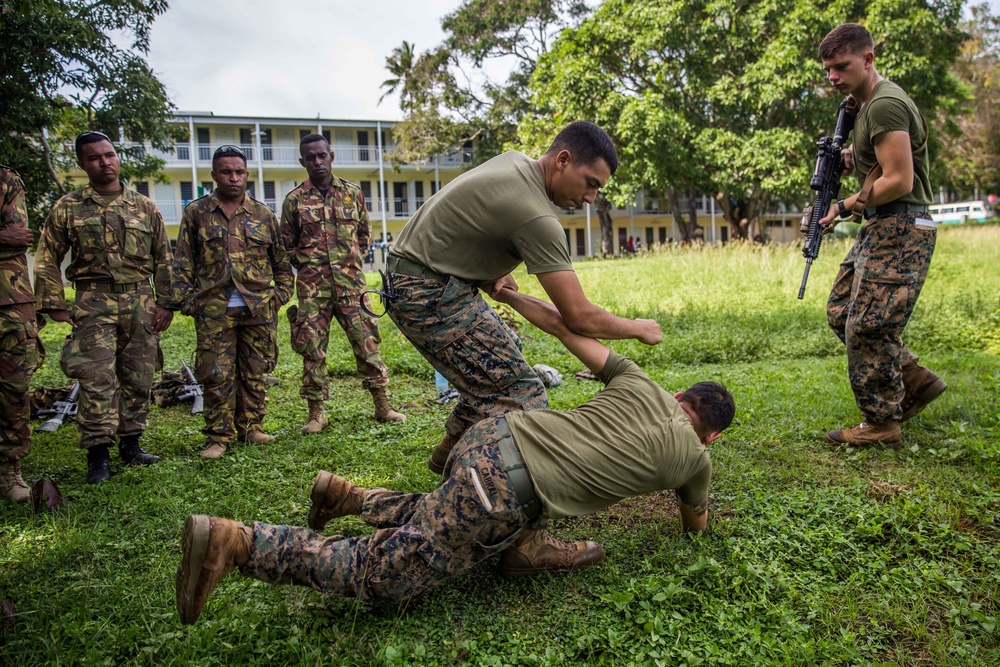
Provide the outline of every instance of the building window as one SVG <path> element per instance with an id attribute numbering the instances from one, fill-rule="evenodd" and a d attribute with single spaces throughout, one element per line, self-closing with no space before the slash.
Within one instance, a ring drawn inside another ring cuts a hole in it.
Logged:
<path id="1" fill-rule="evenodd" d="M 180 196 L 185 205 L 194 198 L 193 193 L 193 183 L 186 181 L 181 181 L 179 185 L 180 185 Z"/>
<path id="2" fill-rule="evenodd" d="M 659 243 L 664 245 L 667 241 L 667 227 L 658 227 L 659 237 Z"/>
<path id="3" fill-rule="evenodd" d="M 248 128 L 239 128 L 239 140 L 242 148 L 246 154 L 248 162 L 254 160 L 254 149 L 255 143 L 253 139 L 253 130 Z"/>
<path id="4" fill-rule="evenodd" d="M 198 147 L 198 159 L 201 161 L 209 161 L 212 156 L 210 136 L 209 128 L 197 128 L 196 130 Z"/>
<path id="5" fill-rule="evenodd" d="M 205 196 L 212 193 L 214 190 L 214 181 L 202 181 L 199 190 L 199 196 Z"/>
<path id="6" fill-rule="evenodd" d="M 262 159 L 266 161 L 273 161 L 272 136 L 272 129 L 262 129 L 260 133 L 260 139 L 262 154 Z"/>
<path id="7" fill-rule="evenodd" d="M 394 214 L 398 217 L 405 217 L 409 215 L 409 210 L 407 196 L 407 182 L 394 182 L 393 187 L 394 209 Z"/>
<path id="8" fill-rule="evenodd" d="M 137 182 L 135 189 L 138 193 L 144 196 L 149 197 L 150 193 L 149 183 L 147 181 Z"/>
<path id="9" fill-rule="evenodd" d="M 645 230 L 645 241 L 647 248 L 651 247 L 654 242 L 654 228 L 648 226 Z"/>
<path id="10" fill-rule="evenodd" d="M 415 191 L 415 204 L 416 210 L 420 208 L 424 202 L 424 183 L 421 181 L 417 181 L 414 183 Z"/>
<path id="11" fill-rule="evenodd" d="M 190 149 L 189 145 L 185 143 L 186 144 L 176 144 L 176 153 L 178 161 L 185 161 L 190 160 Z"/>
<path id="12" fill-rule="evenodd" d="M 586 256 L 585 232 L 583 229 L 576 229 L 576 252 L 577 256 Z"/>
<path id="13" fill-rule="evenodd" d="M 618 238 L 619 252 L 624 252 L 627 246 L 628 241 L 627 232 L 627 228 L 618 228 Z"/>
<path id="14" fill-rule="evenodd" d="M 255 182 L 251 181 L 248 181 L 247 186 L 246 193 L 252 198 L 256 199 L 255 188 Z"/>
<path id="15" fill-rule="evenodd" d="M 358 151 L 358 162 L 366 162 L 370 161 L 371 157 L 369 149 L 369 136 L 367 131 L 358 131 L 357 135 Z"/>
<path id="16" fill-rule="evenodd" d="M 272 212 L 276 212 L 276 208 L 277 204 L 276 199 L 276 190 L 274 181 L 264 181 L 264 194 L 265 204 L 271 208 Z"/>

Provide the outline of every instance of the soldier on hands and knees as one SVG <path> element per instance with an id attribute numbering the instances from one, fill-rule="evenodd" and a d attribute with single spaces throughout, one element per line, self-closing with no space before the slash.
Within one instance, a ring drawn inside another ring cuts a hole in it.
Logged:
<path id="1" fill-rule="evenodd" d="M 282 210 L 281 233 L 292 264 L 297 270 L 297 306 L 289 309 L 292 348 L 303 357 L 301 396 L 309 402 L 309 416 L 302 430 L 303 434 L 319 433 L 329 423 L 322 403 L 328 399 L 328 374 L 326 358 L 331 322 L 335 317 L 349 339 L 364 386 L 373 396 L 376 421 L 403 422 L 406 416 L 394 410 L 387 395 L 388 369 L 379 356 L 380 336 L 377 321 L 362 311 L 360 306 L 366 286 L 362 265 L 371 245 L 371 228 L 363 194 L 358 186 L 334 175 L 331 169 L 334 155 L 327 140 L 319 134 L 309 134 L 300 141 L 300 162 L 310 177 L 287 195 Z"/>
<path id="2" fill-rule="evenodd" d="M 309 525 L 318 531 L 337 516 L 356 515 L 379 530 L 364 538 L 323 537 L 308 529 L 257 523 L 251 525 L 209 516 L 191 516 L 186 521 L 176 582 L 177 605 L 183 623 L 195 622 L 216 584 L 232 570 L 270 583 L 308 585 L 323 593 L 363 599 L 407 600 L 499 552 L 503 571 L 513 576 L 537 573 L 542 560 L 546 570 L 569 572 L 602 561 L 605 552 L 594 542 L 564 543 L 536 529 L 544 519 L 597 513 L 623 498 L 674 488 L 680 501 L 680 519 L 684 530 L 698 532 L 707 529 L 711 463 L 707 448 L 731 422 L 736 410 L 730 393 L 720 384 L 704 381 L 671 397 L 630 360 L 612 352 L 599 341 L 573 333 L 554 306 L 503 287 L 496 298 L 511 305 L 536 326 L 556 336 L 607 385 L 603 391 L 582 406 L 564 413 L 549 410 L 515 411 L 479 421 L 465 432 L 447 458 L 442 486 L 428 495 L 361 488 L 338 476 L 320 471 L 313 486 Z"/>
<path id="3" fill-rule="evenodd" d="M 34 306 L 34 297 L 29 278 L 26 255 L 34 240 L 27 218 L 24 186 L 16 171 L 0 164 L 0 496 L 23 504 L 30 499 L 30 489 L 21 476 L 21 461 L 31 448 L 30 409 L 28 394 L 30 378 L 40 362 L 36 349 L 37 331 Z"/>
<path id="4" fill-rule="evenodd" d="M 197 336 L 195 375 L 203 386 L 206 447 L 200 456 L 207 459 L 220 459 L 235 437 L 257 444 L 270 444 L 276 439 L 261 429 L 265 410 L 264 374 L 274 369 L 277 359 L 277 318 L 279 307 L 290 299 L 294 279 L 275 216 L 268 207 L 246 194 L 248 176 L 245 153 L 237 146 L 222 146 L 214 152 L 212 177 L 217 185 L 216 192 L 191 202 L 183 212 L 176 249 L 175 292 L 183 313 L 194 317 Z"/>
<path id="5" fill-rule="evenodd" d="M 818 53 L 831 83 L 841 95 L 850 95 L 860 107 L 855 121 L 852 146 L 844 151 L 846 165 L 855 169 L 864 185 L 861 191 L 834 204 L 819 224 L 829 225 L 849 213 L 866 218 L 855 243 L 841 265 L 827 305 L 828 322 L 847 348 L 849 379 L 864 420 L 857 426 L 827 433 L 829 441 L 854 446 L 882 443 L 896 445 L 902 441 L 900 423 L 916 415 L 948 387 L 945 382 L 920 364 L 901 338 L 926 278 L 936 239 L 936 225 L 926 208 L 932 200 L 926 124 L 912 99 L 896 84 L 883 78 L 874 68 L 874 41 L 867 29 L 857 23 L 839 25 L 823 39 Z"/>
<path id="6" fill-rule="evenodd" d="M 169 326 L 176 308 L 171 297 L 171 253 L 162 218 L 154 203 L 119 180 L 120 164 L 110 138 L 99 132 L 85 132 L 76 138 L 75 147 L 79 165 L 88 175 L 89 185 L 58 199 L 45 222 L 36 257 L 36 307 L 55 321 L 68 323 L 74 328 L 63 344 L 60 361 L 63 373 L 79 382 L 79 407 L 76 420 L 88 458 L 87 483 L 99 483 L 110 478 L 109 448 L 116 440 L 121 458 L 128 465 L 150 465 L 160 460 L 139 447 L 139 438 L 147 426 L 150 392 L 158 360 L 158 335 Z M 73 254 L 65 277 L 75 285 L 76 299 L 72 307 L 65 299 L 60 266 L 68 250 Z"/>

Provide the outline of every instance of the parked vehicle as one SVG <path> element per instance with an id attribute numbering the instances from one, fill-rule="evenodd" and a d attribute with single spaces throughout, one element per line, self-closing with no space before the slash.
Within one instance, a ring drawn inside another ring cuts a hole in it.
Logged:
<path id="1" fill-rule="evenodd" d="M 928 207 L 934 221 L 941 223 L 985 222 L 991 216 L 988 205 L 983 201 L 964 201 L 944 204 L 935 204 Z"/>

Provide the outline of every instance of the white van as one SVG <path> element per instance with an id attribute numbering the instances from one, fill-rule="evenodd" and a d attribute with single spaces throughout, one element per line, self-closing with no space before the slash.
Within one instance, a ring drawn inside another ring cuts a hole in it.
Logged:
<path id="1" fill-rule="evenodd" d="M 986 203 L 981 201 L 968 201 L 929 205 L 929 210 L 934 221 L 941 223 L 985 222 L 990 217 Z"/>

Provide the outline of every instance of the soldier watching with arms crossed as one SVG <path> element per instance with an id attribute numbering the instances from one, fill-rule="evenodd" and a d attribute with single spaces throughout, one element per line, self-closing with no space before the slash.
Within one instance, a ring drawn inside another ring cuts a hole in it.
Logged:
<path id="1" fill-rule="evenodd" d="M 334 156 L 326 139 L 319 134 L 309 134 L 300 141 L 300 162 L 310 177 L 287 195 L 282 210 L 281 233 L 292 264 L 297 270 L 297 306 L 290 310 L 292 348 L 303 356 L 302 386 L 299 394 L 309 402 L 309 415 L 302 434 L 319 433 L 329 423 L 322 402 L 328 399 L 328 374 L 326 358 L 331 320 L 335 317 L 349 339 L 364 386 L 373 396 L 376 421 L 403 422 L 406 417 L 394 410 L 387 395 L 388 369 L 379 356 L 378 346 L 381 341 L 377 321 L 362 311 L 359 305 L 366 287 L 362 264 L 371 244 L 371 228 L 363 194 L 358 186 L 335 176 L 331 169 Z"/>
<path id="2" fill-rule="evenodd" d="M 87 132 L 77 136 L 75 147 L 79 165 L 89 177 L 89 185 L 58 200 L 45 222 L 36 257 L 36 307 L 55 321 L 68 323 L 74 328 L 63 344 L 60 367 L 67 376 L 79 382 L 79 409 L 75 419 L 88 457 L 87 483 L 97 483 L 110 479 L 109 446 L 117 441 L 121 458 L 128 465 L 151 465 L 160 459 L 144 451 L 137 443 L 147 424 L 150 392 L 157 364 L 158 334 L 169 326 L 176 308 L 171 298 L 171 253 L 162 218 L 153 201 L 126 186 L 119 178 L 120 164 L 110 138 L 99 132 Z M 72 309 L 66 301 L 60 267 L 67 250 L 73 254 L 65 275 L 76 288 L 76 299 Z"/>
<path id="3" fill-rule="evenodd" d="M 265 409 L 264 374 L 274 369 L 277 358 L 277 316 L 279 307 L 290 298 L 294 278 L 274 215 L 268 207 L 246 195 L 248 175 L 244 151 L 235 146 L 222 146 L 214 152 L 212 177 L 217 185 L 216 192 L 191 202 L 183 212 L 176 249 L 175 292 L 183 313 L 194 317 L 197 336 L 195 375 L 203 387 L 206 446 L 201 455 L 205 459 L 220 459 L 235 436 L 255 444 L 271 444 L 276 438 L 263 432 L 261 424 Z"/>
<path id="4" fill-rule="evenodd" d="M 819 55 L 830 82 L 843 95 L 851 95 L 859 106 L 853 133 L 853 144 L 843 154 L 848 169 L 852 164 L 870 192 L 866 202 L 859 192 L 835 203 L 819 224 L 830 225 L 850 211 L 859 215 L 865 205 L 865 221 L 851 250 L 841 265 L 827 304 L 828 323 L 847 347 L 849 379 L 864 420 L 857 426 L 827 433 L 829 441 L 847 445 L 898 444 L 903 440 L 899 423 L 913 417 L 944 391 L 948 385 L 928 369 L 917 364 L 917 357 L 903 344 L 902 335 L 926 278 L 936 239 L 936 226 L 926 208 L 932 199 L 927 147 L 927 128 L 916 105 L 898 85 L 883 78 L 874 67 L 874 40 L 866 28 L 850 22 L 836 27 L 820 42 Z"/>
<path id="5" fill-rule="evenodd" d="M 584 405 L 564 413 L 541 409 L 483 419 L 466 431 L 447 461 L 443 484 L 430 494 L 396 492 L 386 489 L 364 489 L 330 473 L 320 471 L 313 486 L 309 525 L 319 531 L 333 518 L 353 514 L 379 529 L 366 537 L 324 537 L 303 528 L 255 523 L 251 526 L 221 518 L 193 515 L 186 520 L 182 541 L 182 558 L 176 578 L 177 607 L 183 624 L 194 623 L 217 583 L 237 566 L 243 575 L 274 584 L 299 584 L 338 596 L 399 601 L 415 597 L 497 553 L 510 574 L 533 574 L 536 565 L 509 547 L 533 533 L 540 550 L 553 548 L 547 535 L 535 529 L 544 518 L 592 514 L 624 498 L 658 490 L 677 489 L 683 530 L 701 533 L 708 527 L 708 494 L 712 468 L 707 448 L 732 421 L 736 408 L 728 391 L 720 384 L 705 381 L 671 397 L 630 360 L 614 353 L 598 341 L 572 332 L 552 305 L 505 288 L 496 295 L 544 331 L 555 335 L 607 385 L 603 391 Z M 605 553 L 591 541 L 586 561 L 564 561 L 559 571 L 570 571 L 599 562 Z"/>
<path id="6" fill-rule="evenodd" d="M 34 240 L 27 218 L 24 186 L 16 171 L 0 164 L 0 439 L 0 495 L 10 500 L 23 503 L 30 499 L 30 489 L 21 476 L 21 460 L 31 448 L 30 409 L 28 397 L 29 382 L 40 361 L 36 350 L 37 330 L 34 307 L 34 297 L 29 278 L 26 255 Z"/>

